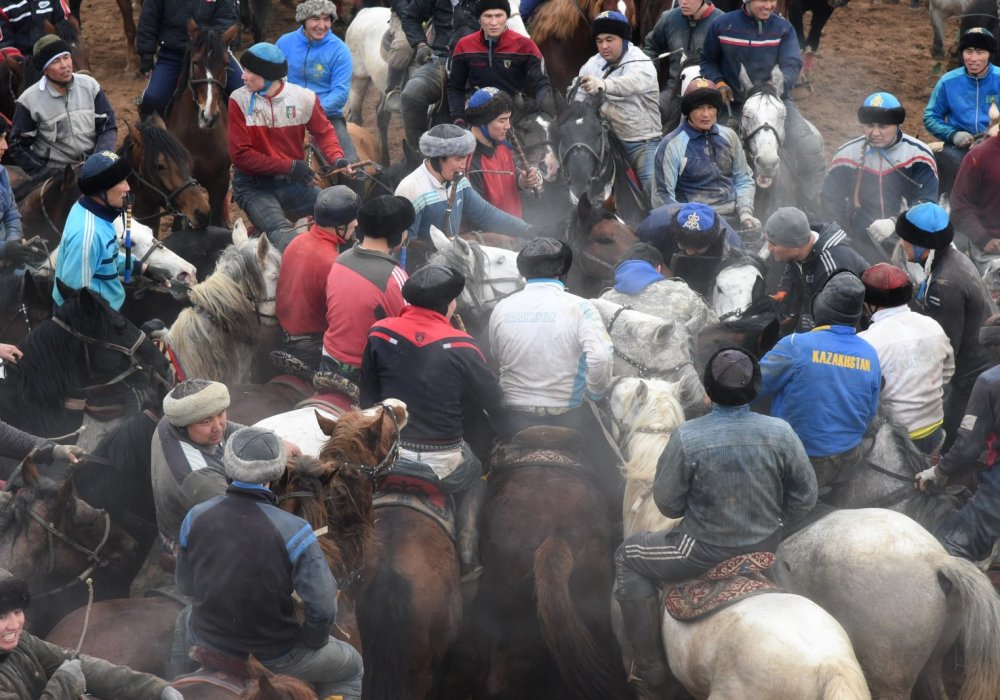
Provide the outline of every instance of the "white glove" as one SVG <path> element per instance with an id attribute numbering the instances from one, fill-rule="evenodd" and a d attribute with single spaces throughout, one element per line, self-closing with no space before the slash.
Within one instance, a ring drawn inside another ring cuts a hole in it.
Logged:
<path id="1" fill-rule="evenodd" d="M 176 689 L 168 685 L 161 693 L 160 700 L 183 700 L 183 695 Z"/>
<path id="2" fill-rule="evenodd" d="M 82 668 L 81 663 L 79 659 L 65 660 L 57 669 L 53 675 L 53 677 L 61 674 L 67 677 L 69 681 L 73 684 L 74 690 L 79 689 L 73 694 L 80 695 L 86 690 L 86 680 Z"/>
<path id="3" fill-rule="evenodd" d="M 973 135 L 965 131 L 958 131 L 952 135 L 952 143 L 957 147 L 962 148 L 966 148 L 972 145 L 974 139 Z"/>
<path id="4" fill-rule="evenodd" d="M 927 469 L 920 472 L 915 476 L 915 486 L 924 492 L 928 486 L 943 485 L 947 480 L 947 476 L 939 472 L 937 464 Z"/>
<path id="5" fill-rule="evenodd" d="M 895 232 L 896 222 L 890 218 L 876 219 L 868 228 L 867 231 L 877 243 L 882 243 L 891 237 Z"/>
<path id="6" fill-rule="evenodd" d="M 742 213 L 739 218 L 741 225 L 746 229 L 758 229 L 762 226 L 760 220 L 748 213 Z"/>
<path id="7" fill-rule="evenodd" d="M 589 95 L 593 95 L 606 90 L 605 81 L 601 78 L 594 76 L 584 76 L 581 81 L 581 85 L 584 91 Z"/>

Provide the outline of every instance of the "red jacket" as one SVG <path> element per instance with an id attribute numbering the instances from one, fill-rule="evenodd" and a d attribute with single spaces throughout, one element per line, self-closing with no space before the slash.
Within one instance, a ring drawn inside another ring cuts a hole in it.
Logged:
<path id="1" fill-rule="evenodd" d="M 981 248 L 994 239 L 1000 238 L 1000 198 L 996 195 L 1000 184 L 1000 137 L 991 137 L 970 150 L 962 161 L 952 189 L 951 198 L 951 210 L 955 227 Z"/>
<path id="2" fill-rule="evenodd" d="M 294 238 L 283 254 L 276 292 L 276 311 L 280 326 L 289 336 L 315 335 L 324 333 L 327 327 L 326 310 L 326 288 L 329 272 L 339 253 L 339 247 L 347 243 L 334 232 L 324 230 L 314 224 L 307 232 Z"/>
<path id="3" fill-rule="evenodd" d="M 486 146 L 477 140 L 476 150 L 468 157 L 466 169 L 470 182 L 483 198 L 496 207 L 518 218 L 522 217 L 522 205 L 517 183 L 517 171 L 512 150 L 505 141 L 491 146 Z M 499 174 L 499 172 L 510 172 L 510 175 Z"/>

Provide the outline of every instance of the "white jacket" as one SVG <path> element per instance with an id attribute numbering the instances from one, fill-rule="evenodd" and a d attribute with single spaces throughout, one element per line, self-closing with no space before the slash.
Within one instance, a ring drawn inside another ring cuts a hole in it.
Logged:
<path id="1" fill-rule="evenodd" d="M 523 290 L 501 301 L 492 313 L 489 330 L 492 352 L 499 366 L 499 378 L 508 406 L 560 408 L 581 406 L 585 392 L 598 399 L 610 388 L 613 365 L 613 346 L 599 313 L 590 301 L 566 292 L 563 283 L 550 279 L 529 280 Z"/>
<path id="2" fill-rule="evenodd" d="M 658 99 L 659 93 L 656 67 L 638 46 L 631 44 L 616 68 L 605 78 L 605 94 L 600 107 L 601 115 L 609 121 L 615 134 L 620 140 L 630 142 L 661 139 L 662 131 Z M 607 62 L 597 53 L 580 68 L 579 76 L 590 76 L 603 77 Z M 576 100 L 582 100 L 587 96 L 581 88 L 576 95 Z"/>
<path id="3" fill-rule="evenodd" d="M 873 316 L 871 327 L 858 335 L 876 348 L 884 381 L 881 397 L 886 401 L 896 420 L 908 430 L 914 438 L 922 437 L 943 420 L 943 388 L 950 380 L 955 371 L 954 353 L 948 338 L 938 322 L 927 316 L 913 312 L 906 306 L 878 310 Z"/>

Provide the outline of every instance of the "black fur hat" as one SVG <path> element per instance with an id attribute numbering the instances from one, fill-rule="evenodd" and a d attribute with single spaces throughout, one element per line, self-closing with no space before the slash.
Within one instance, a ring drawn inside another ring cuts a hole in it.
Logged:
<path id="1" fill-rule="evenodd" d="M 15 576 L 6 570 L 0 568 L 0 617 L 13 610 L 26 609 L 30 604 L 31 598 L 27 583 L 20 576 Z"/>
<path id="2" fill-rule="evenodd" d="M 465 285 L 465 279 L 461 272 L 441 264 L 428 264 L 415 271 L 403 285 L 402 292 L 404 299 L 412 305 L 437 311 L 443 313 L 451 302 L 461 294 Z"/>
<path id="3" fill-rule="evenodd" d="M 376 238 L 390 238 L 400 234 L 411 226 L 415 219 L 415 211 L 411 202 L 403 196 L 381 195 L 370 200 L 363 204 L 357 215 L 357 226 L 365 237 Z"/>
<path id="4" fill-rule="evenodd" d="M 726 347 L 715 352 L 710 358 L 705 368 L 703 380 L 706 393 L 713 402 L 725 406 L 739 406 L 750 403 L 758 394 L 761 386 L 761 373 L 758 361 L 750 352 L 738 347 Z"/>
<path id="5" fill-rule="evenodd" d="M 942 207 L 932 202 L 924 202 L 899 215 L 896 223 L 895 232 L 903 240 L 913 245 L 931 249 L 943 249 L 949 247 L 954 237 L 954 230 L 948 214 Z"/>
<path id="6" fill-rule="evenodd" d="M 494 87 L 486 87 L 478 90 L 470 97 L 465 110 L 465 117 L 468 124 L 475 126 L 485 126 L 502 114 L 513 112 L 514 104 L 512 99 L 504 92 Z"/>
<path id="7" fill-rule="evenodd" d="M 961 36 L 958 47 L 959 58 L 966 48 L 976 48 L 995 53 L 997 48 L 997 42 L 995 36 L 987 28 L 981 27 L 975 27 L 969 29 Z"/>
<path id="8" fill-rule="evenodd" d="M 567 273 L 571 267 L 573 256 L 572 250 L 565 242 L 546 237 L 533 238 L 522 248 L 517 257 L 517 266 L 519 271 L 526 279 L 545 278 L 558 278 Z"/>

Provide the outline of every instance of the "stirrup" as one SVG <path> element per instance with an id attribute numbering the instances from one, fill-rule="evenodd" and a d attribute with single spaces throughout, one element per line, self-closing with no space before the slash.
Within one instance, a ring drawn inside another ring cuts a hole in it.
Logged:
<path id="1" fill-rule="evenodd" d="M 402 90 L 399 88 L 395 88 L 385 93 L 384 98 L 384 111 L 392 113 L 401 113 L 401 94 Z"/>

